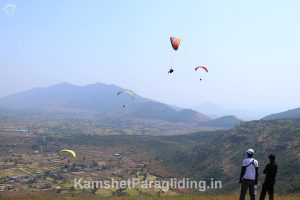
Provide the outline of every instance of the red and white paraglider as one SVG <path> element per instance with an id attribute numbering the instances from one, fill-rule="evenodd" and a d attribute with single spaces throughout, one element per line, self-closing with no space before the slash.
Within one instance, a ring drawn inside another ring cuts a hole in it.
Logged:
<path id="1" fill-rule="evenodd" d="M 205 66 L 199 66 L 195 68 L 195 71 L 199 70 L 197 69 L 202 69 L 208 73 L 208 68 Z M 199 80 L 202 81 L 202 79 Z"/>
<path id="2" fill-rule="evenodd" d="M 195 68 L 195 72 L 196 71 L 199 69 L 203 69 L 207 72 L 208 72 L 208 68 L 205 66 L 199 66 Z"/>

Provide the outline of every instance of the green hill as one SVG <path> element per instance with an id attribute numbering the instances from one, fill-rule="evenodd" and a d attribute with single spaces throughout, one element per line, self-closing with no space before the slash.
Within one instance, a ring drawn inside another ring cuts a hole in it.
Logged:
<path id="1" fill-rule="evenodd" d="M 296 109 L 289 110 L 284 112 L 274 114 L 264 117 L 263 120 L 268 120 L 285 119 L 300 119 L 300 108 L 296 108 Z"/>
<path id="2" fill-rule="evenodd" d="M 133 147 L 158 161 L 168 172 L 176 177 L 189 178 L 195 180 L 208 180 L 212 178 L 223 181 L 223 190 L 220 192 L 239 191 L 239 186 L 238 181 L 242 159 L 245 157 L 245 151 L 249 148 L 255 149 L 255 158 L 259 161 L 260 171 L 259 179 L 261 184 L 264 179 L 262 172 L 263 168 L 268 163 L 267 156 L 271 153 L 276 154 L 279 168 L 276 187 L 276 191 L 280 193 L 300 193 L 300 176 L 298 172 L 300 169 L 300 120 L 292 119 L 288 120 L 275 120 L 267 121 L 261 120 L 241 123 L 231 130 L 225 131 L 203 132 L 185 135 L 165 136 L 129 136 L 125 135 L 119 136 L 106 136 L 96 137 L 77 135 L 60 139 L 61 142 L 66 143 L 71 146 L 75 144 L 113 147 L 123 146 L 129 149 Z"/>
<path id="3" fill-rule="evenodd" d="M 300 192 L 300 177 L 299 173 L 300 167 L 300 120 L 278 120 L 274 121 L 258 121 L 246 122 L 239 125 L 223 134 L 216 135 L 216 137 L 204 138 L 196 144 L 190 145 L 172 147 L 164 150 L 158 153 L 158 159 L 162 160 L 165 166 L 173 172 L 183 177 L 189 177 L 200 180 L 212 178 L 222 180 L 223 186 L 226 190 L 234 190 L 239 188 L 238 181 L 241 163 L 245 155 L 246 149 L 251 148 L 255 149 L 255 158 L 258 159 L 260 167 L 260 181 L 263 181 L 262 170 L 267 162 L 267 158 L 268 154 L 273 153 L 277 155 L 277 162 L 279 166 L 279 170 L 277 179 L 276 190 L 283 193 Z"/>

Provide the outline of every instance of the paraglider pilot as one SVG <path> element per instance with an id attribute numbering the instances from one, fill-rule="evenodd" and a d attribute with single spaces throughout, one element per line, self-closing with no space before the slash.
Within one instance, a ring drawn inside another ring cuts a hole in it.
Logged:
<path id="1" fill-rule="evenodd" d="M 168 74 L 170 74 L 174 72 L 175 71 L 171 68 L 168 72 Z"/>

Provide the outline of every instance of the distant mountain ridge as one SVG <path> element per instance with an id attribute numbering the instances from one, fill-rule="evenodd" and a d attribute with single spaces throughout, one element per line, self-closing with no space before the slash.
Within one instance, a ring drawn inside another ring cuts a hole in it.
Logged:
<path id="1" fill-rule="evenodd" d="M 261 119 L 264 120 L 268 120 L 285 119 L 300 119 L 300 108 L 295 108 L 297 109 L 294 109 L 283 112 L 269 115 Z"/>
<path id="2" fill-rule="evenodd" d="M 26 110 L 28 117 L 30 114 L 29 110 L 38 111 L 39 116 L 42 116 L 43 111 L 54 113 L 83 112 L 88 113 L 92 112 L 99 113 L 98 117 L 104 118 L 108 117 L 111 118 L 130 119 L 135 120 L 137 119 L 150 120 L 173 123 L 183 123 L 191 125 L 195 127 L 212 127 L 216 126 L 216 128 L 231 128 L 236 125 L 240 121 L 235 119 L 221 118 L 211 121 L 211 118 L 199 112 L 189 109 L 182 109 L 142 97 L 137 94 L 136 98 L 133 101 L 128 95 L 117 95 L 118 92 L 124 88 L 115 85 L 111 85 L 100 83 L 92 84 L 84 86 L 78 86 L 67 83 L 61 83 L 49 87 L 41 88 L 36 88 L 26 91 L 14 94 L 0 99 L 0 106 L 1 108 L 17 110 Z M 68 114 L 68 118 L 73 115 Z"/>
<path id="3" fill-rule="evenodd" d="M 120 107 L 125 106 L 125 107 L 120 114 L 124 116 L 129 116 L 133 117 L 154 119 L 170 121 L 179 121 L 188 122 L 188 120 L 202 120 L 206 121 L 210 119 L 202 114 L 192 110 L 176 110 L 168 105 L 150 100 L 137 95 L 133 101 L 128 95 L 117 95 L 117 92 L 124 89 L 118 86 L 99 83 L 83 86 L 77 86 L 67 83 L 61 83 L 56 85 L 44 88 L 35 88 L 31 90 L 14 94 L 0 99 L 1 106 L 6 108 L 43 109 L 49 110 L 50 109 L 57 110 L 61 109 L 64 110 L 69 109 L 102 112 L 106 112 L 108 113 L 117 109 L 120 113 Z"/>
<path id="4" fill-rule="evenodd" d="M 243 121 L 232 115 L 228 115 L 230 116 L 225 116 L 212 120 L 205 122 L 202 123 L 202 125 L 210 127 L 217 127 L 221 128 L 230 129 L 236 125 L 241 124 L 239 123 L 243 122 Z"/>
<path id="5" fill-rule="evenodd" d="M 270 111 L 264 110 L 260 110 L 238 109 L 231 109 L 225 108 L 221 106 L 217 105 L 213 103 L 203 103 L 203 104 L 196 106 L 190 108 L 197 111 L 198 111 L 213 118 L 231 115 L 233 115 L 240 119 L 247 121 L 260 119 L 270 113 L 273 113 Z"/>
<path id="6" fill-rule="evenodd" d="M 111 107 L 121 104 L 125 101 L 127 97 L 122 95 L 117 97 L 115 94 L 123 88 L 113 85 L 108 85 L 100 83 L 93 84 L 85 86 L 77 86 L 67 83 L 61 83 L 56 85 L 44 88 L 36 88 L 27 91 L 14 94 L 0 99 L 0 104 L 5 107 L 24 108 L 64 108 L 75 109 L 92 110 L 103 111 L 108 109 Z M 144 100 L 143 98 L 139 98 L 140 100 Z"/>

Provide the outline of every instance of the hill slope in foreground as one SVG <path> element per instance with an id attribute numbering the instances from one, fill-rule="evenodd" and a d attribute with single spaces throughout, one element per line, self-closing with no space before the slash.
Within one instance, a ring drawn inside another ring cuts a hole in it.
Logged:
<path id="1" fill-rule="evenodd" d="M 167 136 L 139 136 L 121 135 L 95 136 L 78 134 L 66 135 L 60 133 L 54 134 L 37 134 L 1 132 L 0 147 L 0 175 L 2 183 L 21 191 L 26 192 L 33 190 L 39 192 L 43 191 L 45 186 L 48 190 L 52 190 L 59 186 L 67 193 L 80 193 L 92 191 L 72 190 L 72 180 L 77 177 L 90 178 L 94 180 L 105 180 L 112 177 L 123 179 L 138 177 L 142 179 L 148 179 L 169 180 L 169 178 L 187 178 L 198 181 L 214 179 L 222 181 L 222 189 L 210 191 L 216 193 L 225 193 L 239 191 L 238 181 L 241 163 L 247 148 L 252 148 L 256 150 L 255 158 L 259 160 L 260 170 L 260 185 L 263 180 L 262 169 L 267 162 L 268 153 L 276 153 L 279 169 L 276 187 L 276 193 L 300 193 L 300 178 L 298 173 L 300 169 L 300 120 L 276 120 L 274 121 L 255 121 L 243 123 L 231 130 L 227 131 L 203 132 L 185 135 Z M 159 191 L 124 190 L 119 195 L 135 195 L 140 194 L 157 196 Z M 32 181 L 27 183 L 21 182 L 13 182 L 7 177 L 16 176 L 22 178 L 28 174 L 32 177 Z M 65 155 L 60 154 L 60 149 L 71 149 L 77 152 L 76 160 Z M 95 195 L 113 195 L 114 191 L 98 190 Z M 185 195 L 184 191 L 171 190 L 165 195 Z M 113 156 L 116 152 L 119 156 Z M 193 191 L 188 191 L 189 195 Z"/>
<path id="2" fill-rule="evenodd" d="M 264 121 L 262 120 L 242 123 L 231 130 L 217 136 L 200 141 L 196 144 L 184 148 L 180 147 L 173 147 L 163 151 L 159 155 L 159 159 L 163 160 L 166 167 L 175 173 L 179 174 L 184 177 L 192 177 L 197 179 L 210 178 L 219 179 L 223 180 L 223 186 L 229 190 L 237 189 L 241 163 L 245 155 L 245 150 L 252 147 L 255 151 L 255 158 L 259 161 L 260 169 L 260 181 L 263 181 L 264 176 L 262 173 L 264 167 L 267 163 L 267 157 L 270 153 L 274 153 L 277 157 L 277 161 L 279 168 L 276 187 L 276 191 L 285 193 L 296 192 L 300 193 L 300 174 L 295 172 L 300 172 L 300 120 L 284 120 Z"/>

